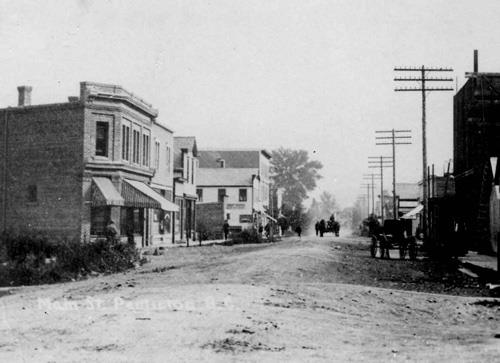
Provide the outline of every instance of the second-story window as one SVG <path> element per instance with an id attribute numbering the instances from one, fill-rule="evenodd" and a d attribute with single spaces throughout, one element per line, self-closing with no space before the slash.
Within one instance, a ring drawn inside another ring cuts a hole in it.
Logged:
<path id="1" fill-rule="evenodd" d="M 108 156 L 108 143 L 109 129 L 109 125 L 107 122 L 103 122 L 97 121 L 96 124 L 96 146 L 95 155 L 98 156 Z"/>
<path id="2" fill-rule="evenodd" d="M 247 200 L 247 189 L 239 189 L 239 201 L 242 202 L 246 202 Z"/>
<path id="3" fill-rule="evenodd" d="M 186 171 L 186 179 L 189 183 L 190 177 L 190 157 L 188 156 L 186 156 L 186 165 L 185 163 L 184 167 Z"/>
<path id="4" fill-rule="evenodd" d="M 129 160 L 130 150 L 130 127 L 126 125 L 122 125 L 122 159 L 127 161 Z"/>
<path id="5" fill-rule="evenodd" d="M 133 150 L 132 159 L 133 163 L 139 164 L 140 160 L 140 132 L 137 130 L 133 130 L 133 145 L 132 152 Z"/>
<path id="6" fill-rule="evenodd" d="M 150 148 L 149 135 L 143 134 L 143 157 L 142 164 L 145 166 L 149 166 L 150 162 Z"/>
<path id="7" fill-rule="evenodd" d="M 157 169 L 159 168 L 160 156 L 160 142 L 156 141 L 155 142 L 155 165 L 155 169 Z"/>
<path id="8" fill-rule="evenodd" d="M 226 189 L 218 189 L 218 201 L 219 203 L 223 203 L 224 201 L 224 199 L 226 195 Z"/>
<path id="9" fill-rule="evenodd" d="M 192 159 L 191 168 L 191 184 L 195 185 L 195 166 L 197 162 L 197 159 L 192 158 L 194 159 Z"/>
<path id="10" fill-rule="evenodd" d="M 37 185 L 28 185 L 28 189 L 27 198 L 28 202 L 37 202 L 38 198 L 37 187 Z"/>
<path id="11" fill-rule="evenodd" d="M 171 150 L 169 146 L 167 144 L 166 149 L 166 156 L 167 172 L 170 173 L 171 169 L 170 170 L 171 158 Z"/>
<path id="12" fill-rule="evenodd" d="M 202 202 L 203 200 L 203 189 L 196 189 L 196 193 L 198 198 L 198 202 Z"/>

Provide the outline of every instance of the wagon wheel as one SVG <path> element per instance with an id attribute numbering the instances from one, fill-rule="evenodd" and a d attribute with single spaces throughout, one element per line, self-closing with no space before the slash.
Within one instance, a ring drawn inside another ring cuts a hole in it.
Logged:
<path id="1" fill-rule="evenodd" d="M 409 243 L 408 248 L 409 256 L 410 260 L 416 260 L 417 256 L 417 246 L 415 238 L 412 238 Z"/>
<path id="2" fill-rule="evenodd" d="M 371 257 L 375 258 L 377 255 L 378 246 L 379 244 L 377 238 L 374 236 L 372 236 L 372 240 L 370 248 Z"/>

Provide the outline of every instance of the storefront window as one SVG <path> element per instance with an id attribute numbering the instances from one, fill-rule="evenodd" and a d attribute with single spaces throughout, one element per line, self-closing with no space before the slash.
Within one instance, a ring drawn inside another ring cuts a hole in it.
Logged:
<path id="1" fill-rule="evenodd" d="M 105 230 L 108 223 L 110 219 L 110 207 L 91 207 L 91 235 L 101 236 L 105 235 Z"/>
<path id="2" fill-rule="evenodd" d="M 144 209 L 140 208 L 122 207 L 121 212 L 120 224 L 121 234 L 128 236 L 132 234 L 137 235 L 143 235 L 144 219 Z"/>

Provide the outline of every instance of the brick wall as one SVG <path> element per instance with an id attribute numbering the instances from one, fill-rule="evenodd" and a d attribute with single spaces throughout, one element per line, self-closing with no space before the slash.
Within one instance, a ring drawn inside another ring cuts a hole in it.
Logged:
<path id="1" fill-rule="evenodd" d="M 83 106 L 79 103 L 67 103 L 48 105 L 14 108 L 0 110 L 0 229 L 14 230 L 20 232 L 29 232 L 41 231 L 76 238 L 80 236 L 81 229 L 83 154 Z"/>
<path id="2" fill-rule="evenodd" d="M 222 229 L 224 222 L 224 209 L 222 203 L 196 203 L 196 213 L 197 233 L 200 225 L 206 226 L 212 238 L 217 239 L 222 238 Z"/>

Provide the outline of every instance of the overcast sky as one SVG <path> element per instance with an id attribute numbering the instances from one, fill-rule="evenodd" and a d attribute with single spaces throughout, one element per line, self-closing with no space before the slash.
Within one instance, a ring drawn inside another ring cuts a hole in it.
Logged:
<path id="1" fill-rule="evenodd" d="M 71 95 L 78 95 L 80 81 L 93 81 L 119 84 L 153 104 L 160 112 L 159 119 L 174 129 L 177 135 L 195 135 L 200 148 L 219 147 L 260 147 L 271 149 L 282 147 L 307 149 L 311 156 L 324 164 L 323 177 L 315 194 L 325 190 L 332 192 L 343 206 L 350 205 L 361 191 L 362 174 L 370 172 L 366 157 L 390 153 L 390 147 L 375 146 L 375 129 L 412 129 L 415 143 L 398 147 L 397 181 L 415 182 L 421 177 L 421 96 L 417 93 L 394 93 L 394 66 L 451 66 L 459 87 L 465 82 L 464 72 L 471 71 L 473 50 L 479 49 L 479 71 L 500 71 L 500 1 L 381 1 L 336 1 L 252 0 L 204 1 L 20 1 L 1 1 L 0 24 L 0 106 L 16 105 L 18 84 L 33 85 L 33 103 L 63 102 Z M 427 98 L 429 161 L 441 173 L 452 156 L 453 92 L 433 92 Z M 391 173 L 388 169 L 385 174 L 389 189 Z"/>

